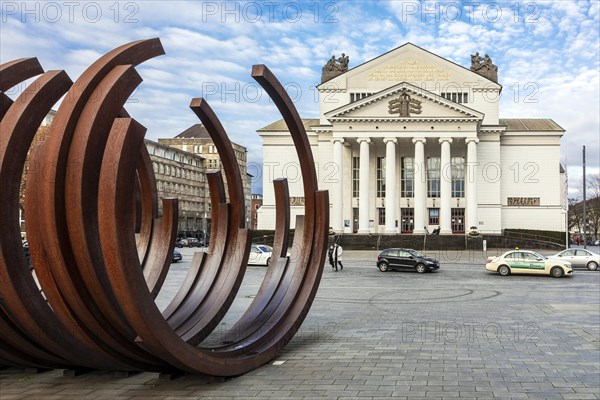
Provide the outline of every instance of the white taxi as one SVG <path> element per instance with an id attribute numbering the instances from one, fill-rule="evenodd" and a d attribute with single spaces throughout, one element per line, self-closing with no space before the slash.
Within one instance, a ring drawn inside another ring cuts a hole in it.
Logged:
<path id="1" fill-rule="evenodd" d="M 565 276 L 572 276 L 573 272 L 571 264 L 567 261 L 553 258 L 553 260 L 533 251 L 525 250 L 511 250 L 497 257 L 487 258 L 486 271 L 497 272 L 504 277 L 511 274 L 532 274 L 549 275 L 558 278 Z"/>

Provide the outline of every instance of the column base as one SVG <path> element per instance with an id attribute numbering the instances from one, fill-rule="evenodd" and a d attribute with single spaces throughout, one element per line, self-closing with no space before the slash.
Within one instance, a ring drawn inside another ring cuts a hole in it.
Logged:
<path id="1" fill-rule="evenodd" d="M 454 233 L 450 230 L 441 230 L 440 233 L 440 235 L 451 235 Z"/>
<path id="2" fill-rule="evenodd" d="M 414 228 L 412 234 L 415 235 L 423 235 L 427 233 L 424 229 L 419 229 L 421 230 L 415 229 Z"/>
<path id="3" fill-rule="evenodd" d="M 357 234 L 369 234 L 371 233 L 369 229 L 359 229 L 357 232 Z"/>
<path id="4" fill-rule="evenodd" d="M 397 234 L 398 232 L 396 228 L 392 228 L 394 229 L 385 229 L 384 234 Z"/>

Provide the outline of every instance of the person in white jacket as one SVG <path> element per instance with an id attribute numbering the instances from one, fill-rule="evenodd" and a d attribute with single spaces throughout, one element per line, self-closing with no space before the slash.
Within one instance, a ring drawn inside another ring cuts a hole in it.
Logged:
<path id="1" fill-rule="evenodd" d="M 339 263 L 340 271 L 344 270 L 343 269 L 342 260 L 342 255 L 343 251 L 342 246 L 336 243 L 334 249 L 334 259 L 335 271 L 339 271 L 337 267 Z"/>

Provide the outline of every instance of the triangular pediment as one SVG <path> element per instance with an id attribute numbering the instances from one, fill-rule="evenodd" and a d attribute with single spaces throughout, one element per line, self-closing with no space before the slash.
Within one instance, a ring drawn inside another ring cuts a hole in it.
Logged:
<path id="1" fill-rule="evenodd" d="M 334 78 L 320 84 L 318 88 L 323 90 L 332 89 L 362 89 L 366 91 L 378 91 L 401 82 L 408 82 L 421 87 L 425 85 L 428 90 L 430 85 L 439 85 L 442 89 L 445 85 L 451 87 L 468 85 L 474 87 L 501 89 L 501 85 L 470 70 L 470 54 L 464 54 L 464 65 L 460 65 L 437 55 L 411 43 L 406 43 L 386 53 L 350 69 Z"/>
<path id="2" fill-rule="evenodd" d="M 465 120 L 480 121 L 485 117 L 483 113 L 472 109 L 462 104 L 457 103 L 406 82 L 396 85 L 359 100 L 328 112 L 324 115 L 329 121 L 358 120 L 388 120 L 392 121 L 401 119 L 416 120 Z"/>

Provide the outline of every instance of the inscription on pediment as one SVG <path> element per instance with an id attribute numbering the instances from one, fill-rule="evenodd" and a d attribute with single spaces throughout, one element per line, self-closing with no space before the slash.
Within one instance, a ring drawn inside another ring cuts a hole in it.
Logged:
<path id="1" fill-rule="evenodd" d="M 394 64 L 389 64 L 370 72 L 367 77 L 371 81 L 445 81 L 450 80 L 450 76 L 448 70 L 432 64 L 426 64 L 415 61 L 400 61 Z"/>

